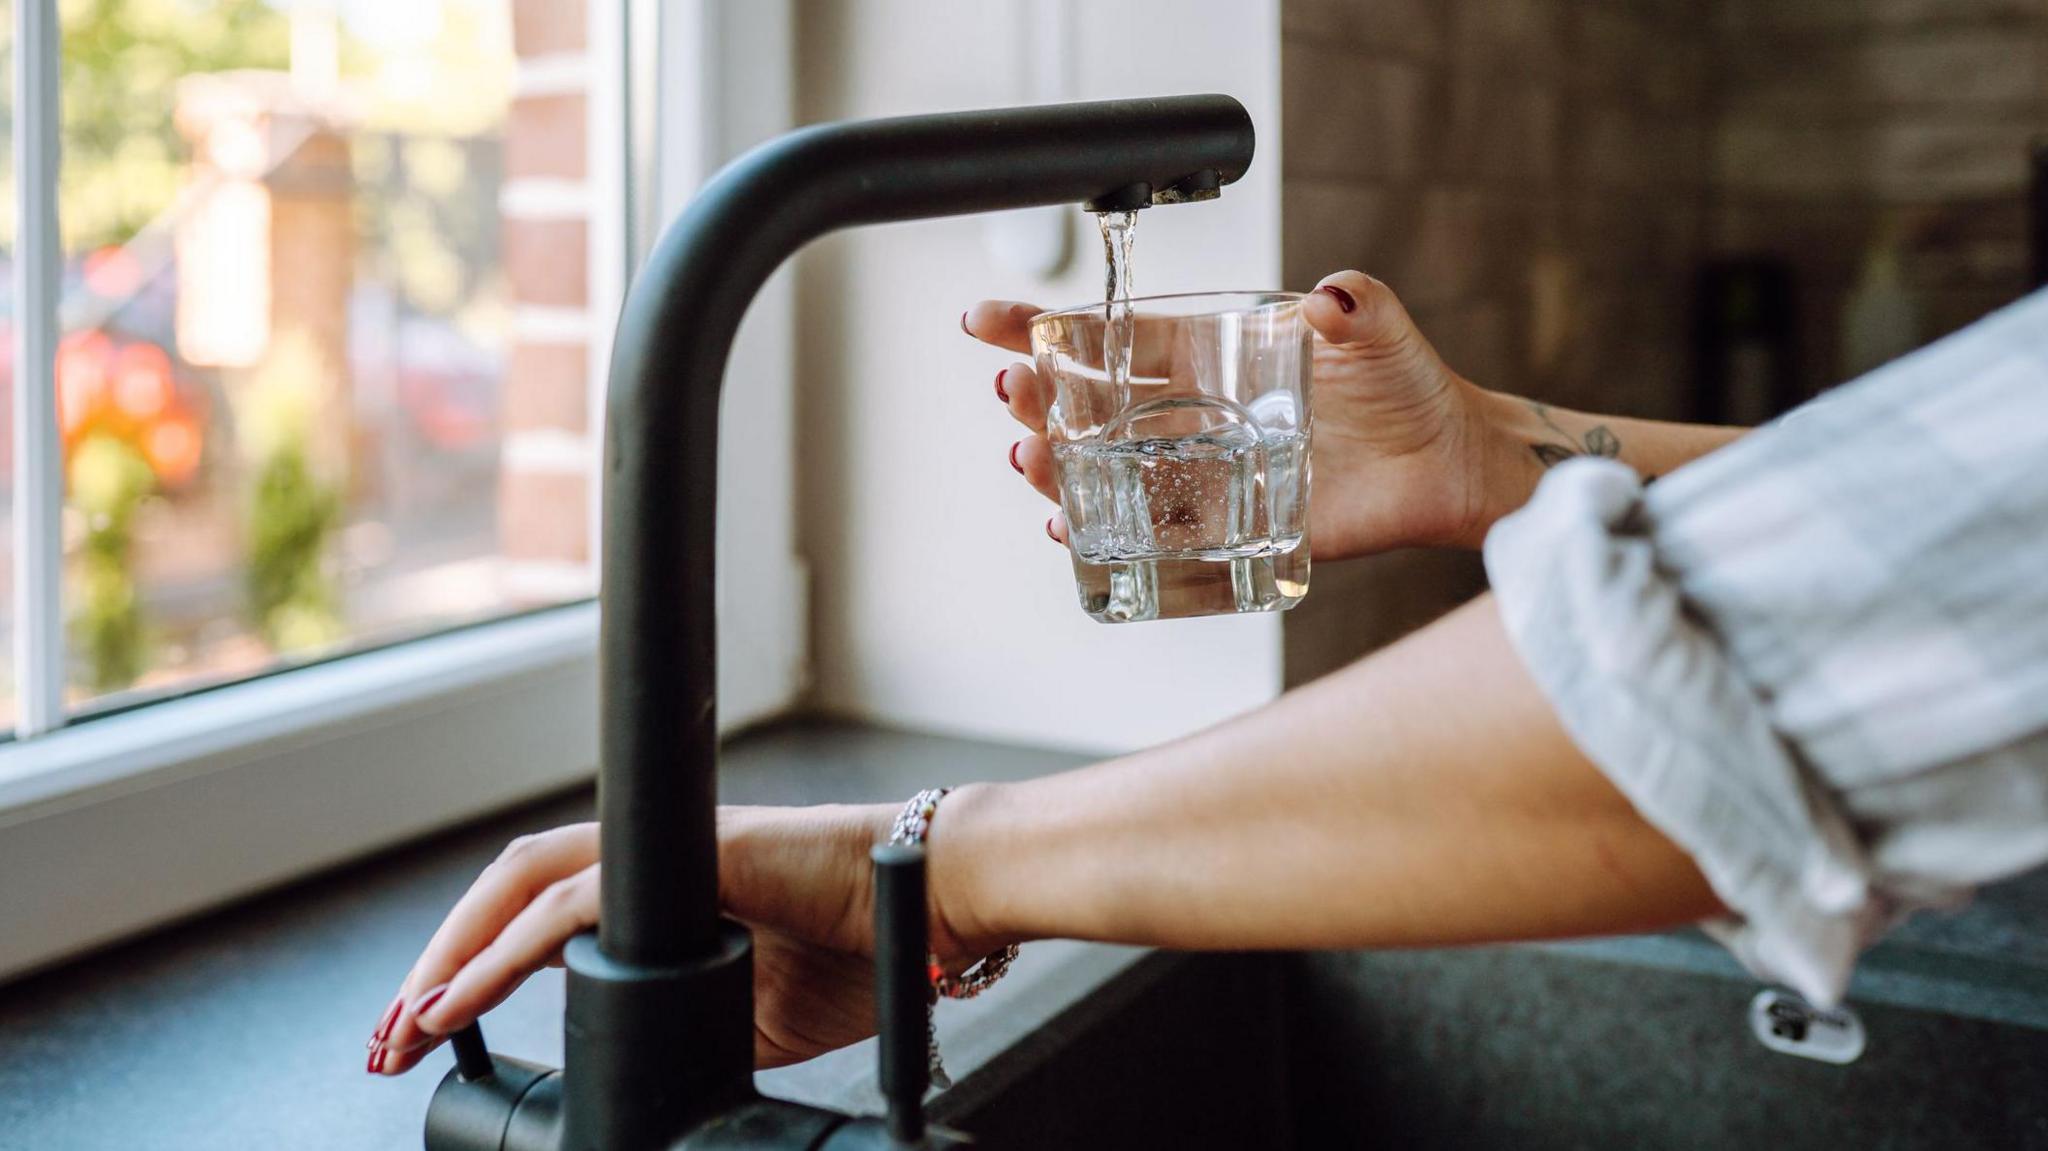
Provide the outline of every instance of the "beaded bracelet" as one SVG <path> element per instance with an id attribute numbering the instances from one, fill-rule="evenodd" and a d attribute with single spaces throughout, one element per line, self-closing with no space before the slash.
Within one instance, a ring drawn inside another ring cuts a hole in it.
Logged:
<path id="1" fill-rule="evenodd" d="M 942 1088 L 951 1085 L 940 1058 L 932 1010 L 937 998 L 972 999 L 991 987 L 1006 974 L 1017 957 L 1019 949 L 1013 943 L 991 953 L 958 977 L 948 975 L 941 966 L 935 953 L 927 954 L 928 970 L 932 993 L 927 1004 L 928 1049 L 930 1053 L 930 1067 L 934 1084 Z M 892 825 L 888 841 L 892 845 L 923 846 L 939 803 L 951 790 L 947 788 L 930 788 L 919 792 L 909 800 Z"/>

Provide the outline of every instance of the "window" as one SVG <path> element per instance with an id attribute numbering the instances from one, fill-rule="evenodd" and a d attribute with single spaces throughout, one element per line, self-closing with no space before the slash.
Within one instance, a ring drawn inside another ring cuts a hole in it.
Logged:
<path id="1" fill-rule="evenodd" d="M 62 656 L 17 669 L 0 703 L 0 727 L 32 731 L 91 714 L 594 593 L 594 362 L 619 290 L 625 192 L 592 128 L 590 16 L 584 4 L 480 0 L 62 0 L 57 4 L 61 78 L 55 281 L 50 299 L 9 302 L 54 310 L 57 340 L 48 370 L 9 371 L 6 386 L 54 388 L 52 459 L 17 461 L 16 474 L 61 476 L 61 493 L 35 482 L 9 484 L 11 511 L 47 510 L 51 530 L 5 556 L 8 569 L 53 575 L 57 617 L 32 620 Z M 57 713 L 20 726 L 17 703 L 42 691 Z"/>
<path id="2" fill-rule="evenodd" d="M 783 0 L 0 0 L 0 123 L 24 159 L 0 186 L 0 420 L 20 438 L 0 438 L 0 631 L 0 857 L 0 979 L 489 810 L 589 779 L 596 762 L 595 461 L 603 364 L 629 261 L 710 171 L 745 147 L 791 126 L 793 15 Z M 789 277 L 772 281 L 735 347 L 726 423 L 753 442 L 721 458 L 720 723 L 731 728 L 787 707 L 805 678 L 805 583 L 795 541 L 794 485 Z"/>

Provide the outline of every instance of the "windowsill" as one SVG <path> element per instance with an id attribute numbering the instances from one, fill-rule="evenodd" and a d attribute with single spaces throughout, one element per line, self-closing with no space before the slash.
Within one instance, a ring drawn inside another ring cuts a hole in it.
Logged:
<path id="1" fill-rule="evenodd" d="M 588 654 L 595 648 L 597 607 L 584 602 L 341 656 L 85 720 L 55 732 L 0 747 L 0 826 L 133 790 L 160 785 L 223 765 L 223 754 L 278 742 L 315 738 L 430 695 L 450 699 L 502 678 Z"/>
<path id="2" fill-rule="evenodd" d="M 0 988 L 0 1126 L 11 1146 L 193 1148 L 247 1146 L 316 1151 L 416 1146 L 428 1100 L 448 1061 L 437 1053 L 421 1070 L 397 1080 L 373 1079 L 362 1072 L 363 1041 L 395 986 L 446 909 L 505 841 L 522 832 L 590 817 L 591 792 L 579 788 L 500 818 L 409 847 Z M 721 793 L 736 802 L 791 803 L 898 799 L 936 781 L 1026 777 L 1071 765 L 1071 755 L 831 724 L 798 724 L 737 739 L 722 764 Z M 987 997 L 942 1008 L 938 1022 L 950 1069 L 960 1078 L 1128 965 L 1138 951 L 1094 945 L 1054 943 L 1029 947 L 1012 977 Z M 486 1019 L 494 1050 L 560 1065 L 561 972 L 547 970 Z M 863 1044 L 795 1068 L 762 1074 L 765 1092 L 843 1109 L 874 1110 L 872 1047 Z"/>
<path id="3" fill-rule="evenodd" d="M 0 922 L 29 927 L 0 934 L 0 981 L 360 857 L 368 851 L 447 828 L 589 779 L 597 758 L 597 604 L 583 603 L 485 624 L 115 714 L 0 748 Z"/>

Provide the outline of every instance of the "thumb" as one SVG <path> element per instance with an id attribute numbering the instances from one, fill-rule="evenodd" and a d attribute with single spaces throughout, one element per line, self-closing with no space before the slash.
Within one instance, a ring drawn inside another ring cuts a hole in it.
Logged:
<path id="1" fill-rule="evenodd" d="M 1414 350 L 1427 346 L 1399 299 L 1386 284 L 1361 272 L 1349 270 L 1326 276 L 1302 303 L 1304 319 L 1327 343 L 1378 353 Z"/>

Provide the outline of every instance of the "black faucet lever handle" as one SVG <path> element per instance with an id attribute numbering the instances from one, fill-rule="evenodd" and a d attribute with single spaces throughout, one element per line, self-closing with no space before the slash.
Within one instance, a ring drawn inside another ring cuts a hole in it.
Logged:
<path id="1" fill-rule="evenodd" d="M 924 1135 L 923 1098 L 931 1083 L 929 1037 L 931 985 L 927 968 L 929 956 L 926 860 L 921 846 L 877 845 L 871 852 L 874 870 L 876 996 L 879 1038 L 879 1086 L 886 1103 L 889 1132 L 900 1143 L 915 1145 Z"/>
<path id="2" fill-rule="evenodd" d="M 472 1023 L 450 1036 L 451 1047 L 455 1058 L 457 1072 L 462 1080 L 470 1082 L 495 1074 L 495 1063 L 487 1048 L 479 1023 Z"/>

